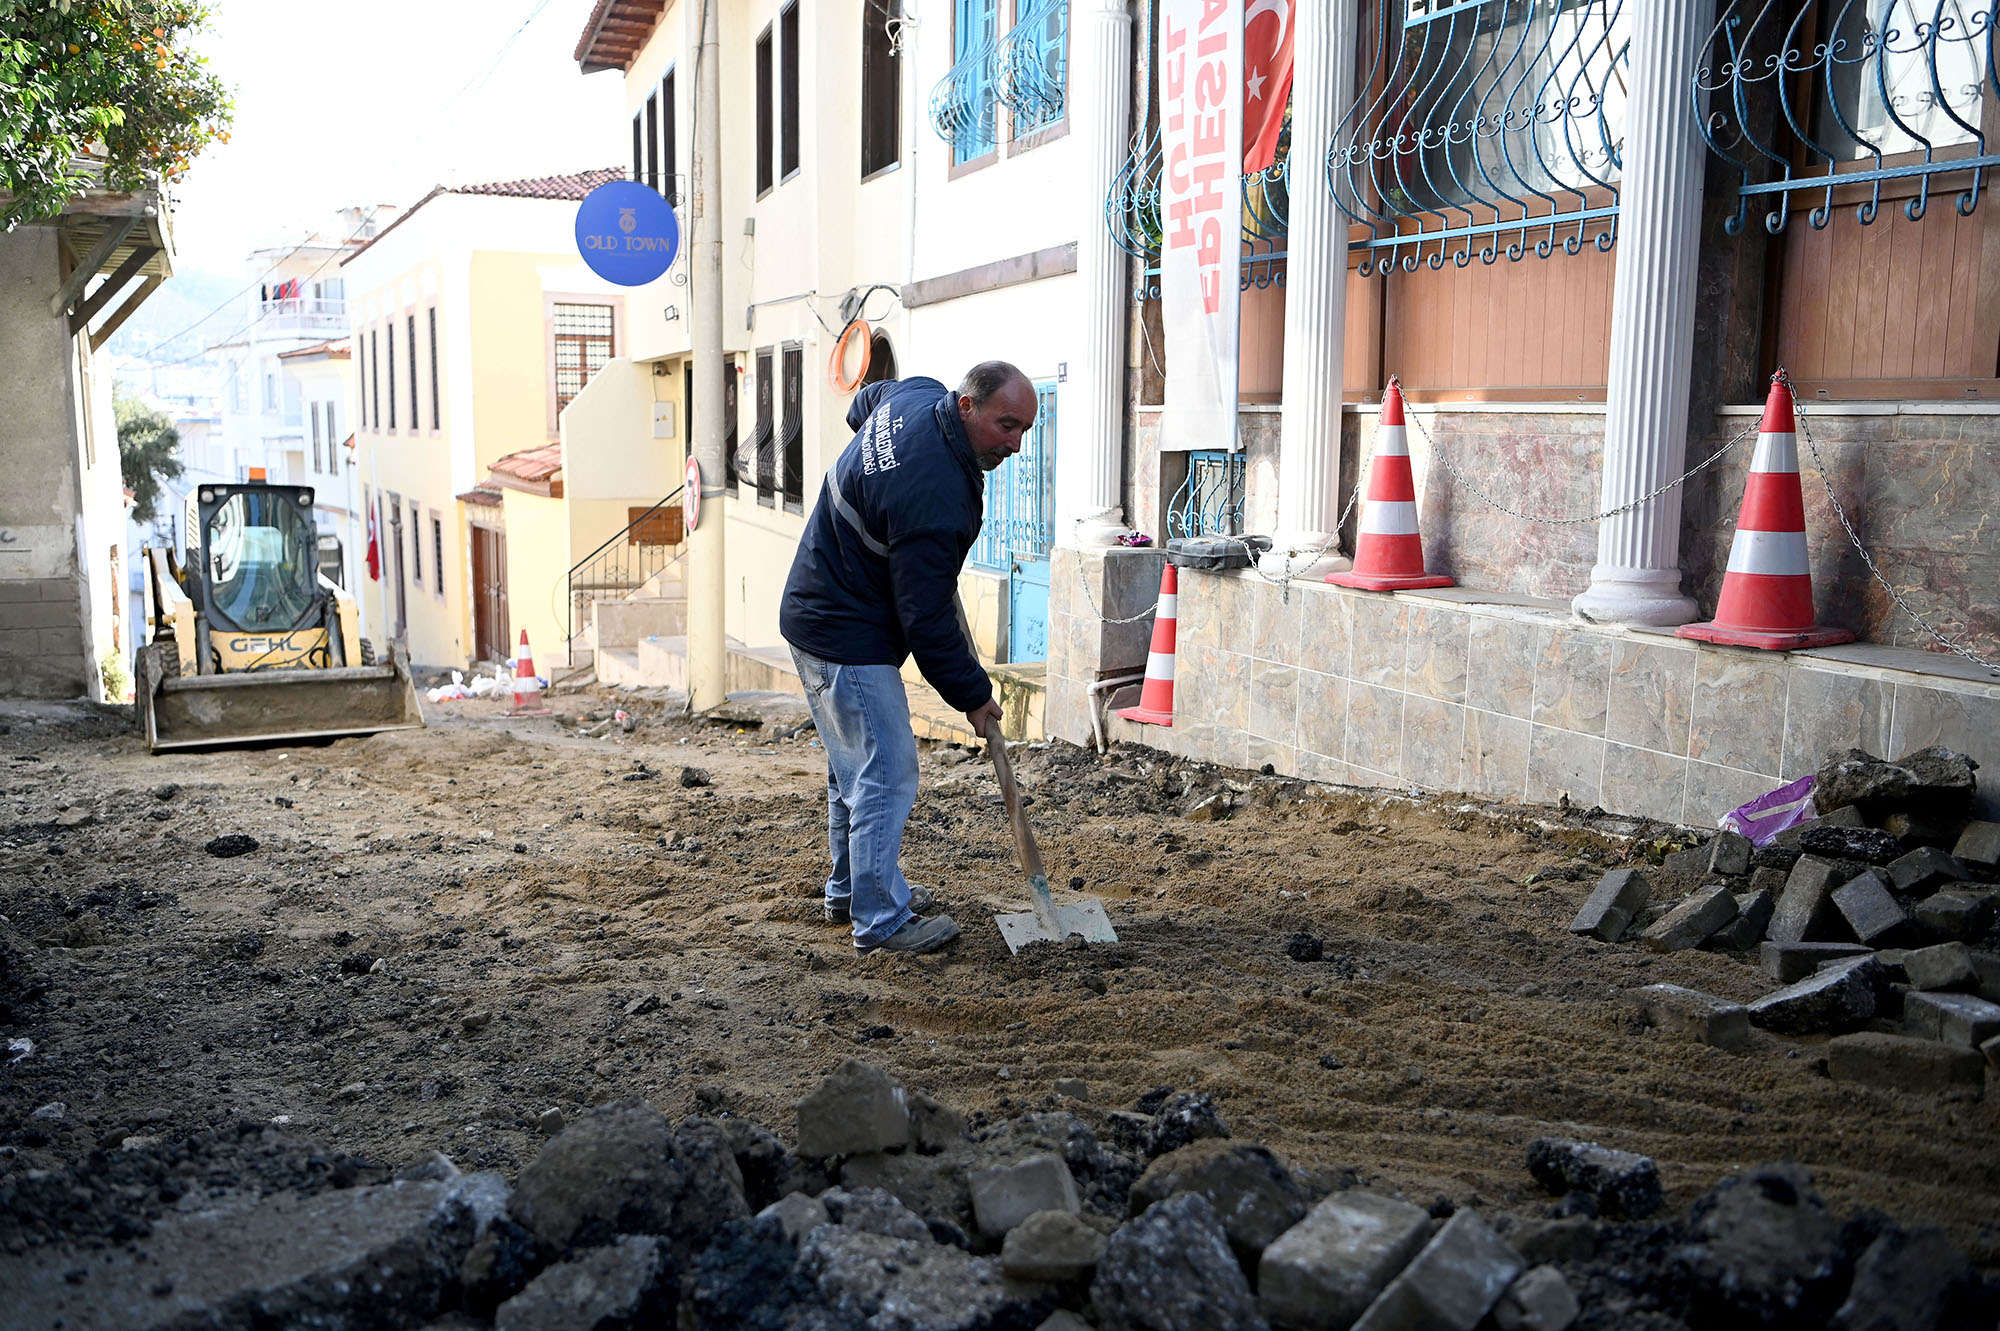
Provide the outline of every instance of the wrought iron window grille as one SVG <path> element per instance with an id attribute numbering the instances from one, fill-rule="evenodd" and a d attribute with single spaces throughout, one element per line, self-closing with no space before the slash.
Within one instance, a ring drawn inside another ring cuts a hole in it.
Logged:
<path id="1" fill-rule="evenodd" d="M 954 163 L 963 164 L 997 150 L 997 84 L 999 69 L 998 0 L 955 0 L 958 59 L 931 92 L 929 108 L 933 128 L 940 138 L 952 145 Z"/>
<path id="2" fill-rule="evenodd" d="M 1630 41 L 1625 0 L 1410 0 L 1405 14 L 1379 0 L 1360 95 L 1335 130 L 1326 175 L 1336 206 L 1369 233 L 1349 246 L 1363 253 L 1362 275 L 1483 262 L 1579 252 L 1589 243 L 1606 252 L 1616 243 Z"/>
<path id="3" fill-rule="evenodd" d="M 1066 103 L 1069 0 L 1022 0 L 1013 28 L 997 43 L 995 93 L 998 102 L 1009 109 L 1016 138 L 1053 126 L 1064 117 Z"/>
<path id="4" fill-rule="evenodd" d="M 1903 207 L 1910 221 L 1923 219 L 1934 183 L 1948 173 L 1971 172 L 1955 203 L 1962 217 L 1976 211 L 1988 170 L 2000 166 L 2000 155 L 1990 154 L 1982 120 L 1987 93 L 2000 94 L 1994 59 L 2000 0 L 1982 4 L 1951 0 L 1727 0 L 1703 49 L 1691 90 L 1709 149 L 1741 172 L 1738 213 L 1724 225 L 1731 236 L 1742 233 L 1754 197 L 1775 196 L 1762 224 L 1774 236 L 1788 229 L 1794 196 L 1820 195 L 1807 215 L 1811 227 L 1822 230 L 1832 218 L 1836 188 L 1867 189 L 1854 211 L 1859 225 L 1871 225 L 1882 207 L 1884 182 L 1914 179 L 1918 190 Z"/>
<path id="5" fill-rule="evenodd" d="M 1246 455 L 1215 450 L 1189 452 L 1187 477 L 1170 502 L 1166 521 L 1170 538 L 1242 535 L 1245 497 Z"/>

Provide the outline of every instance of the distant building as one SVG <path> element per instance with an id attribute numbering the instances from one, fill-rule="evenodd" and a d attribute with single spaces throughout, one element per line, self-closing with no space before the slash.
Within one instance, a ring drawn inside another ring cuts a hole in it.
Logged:
<path id="1" fill-rule="evenodd" d="M 109 370 L 96 354 L 105 340 L 173 273 L 171 205 L 163 190 L 149 188 L 133 195 L 88 189 L 53 219 L 0 234 L 0 470 L 8 479 L 0 491 L 0 696 L 40 698 L 105 697 L 104 663 L 128 663 L 134 645 L 125 590 L 127 504 L 121 474 Z"/>
<path id="2" fill-rule="evenodd" d="M 391 224 L 397 210 L 387 205 L 341 209 L 330 226 L 291 244 L 275 244 L 252 251 L 245 262 L 250 284 L 243 293 L 243 319 L 237 332 L 209 349 L 222 359 L 221 427 L 229 480 L 245 480 L 251 468 L 263 468 L 272 481 L 310 483 L 310 428 L 303 383 L 284 354 L 345 339 L 350 315 L 340 263 Z"/>
<path id="3" fill-rule="evenodd" d="M 374 634 L 407 641 L 412 660 L 436 667 L 505 659 L 525 626 L 543 662 L 555 660 L 565 616 L 560 605 L 562 577 L 577 559 L 623 527 L 631 503 L 649 504 L 663 493 L 677 464 L 647 456 L 602 453 L 609 462 L 580 487 L 564 465 L 563 410 L 605 364 L 623 353 L 627 333 L 624 292 L 593 275 L 580 260 L 572 238 L 577 204 L 594 186 L 622 175 L 618 169 L 436 189 L 344 262 L 342 270 L 355 320 L 350 388 L 362 511 L 374 513 L 381 581 L 356 581 Z"/>

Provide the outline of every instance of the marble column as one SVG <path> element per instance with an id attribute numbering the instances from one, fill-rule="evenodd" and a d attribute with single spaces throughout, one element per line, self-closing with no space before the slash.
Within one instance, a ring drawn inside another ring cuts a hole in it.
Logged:
<path id="1" fill-rule="evenodd" d="M 1132 22 L 1125 0 L 1077 0 L 1072 13 L 1072 45 L 1076 57 L 1070 80 L 1072 128 L 1082 140 L 1085 169 L 1078 222 L 1078 274 L 1083 291 L 1074 412 L 1060 427 L 1056 463 L 1056 540 L 1062 545 L 1085 548 L 1112 545 L 1125 529 L 1121 506 L 1126 380 L 1125 347 L 1132 302 L 1125 253 L 1115 244 L 1106 221 L 1105 202 L 1130 150 L 1130 112 L 1132 89 Z"/>
<path id="2" fill-rule="evenodd" d="M 1294 55 L 1290 201 L 1276 530 L 1263 566 L 1273 576 L 1319 577 L 1352 566 L 1332 546 L 1342 501 L 1340 463 L 1348 220 L 1328 193 L 1325 163 L 1333 137 L 1353 98 L 1354 50 L 1360 0 L 1292 3 Z"/>
<path id="3" fill-rule="evenodd" d="M 1646 495 L 1684 471 L 1705 160 L 1691 88 L 1701 45 L 1713 23 L 1714 0 L 1651 0 L 1625 8 L 1632 21 L 1626 136 L 1611 325 L 1600 507 L 1607 510 Z M 1572 601 L 1575 614 L 1588 621 L 1671 626 L 1695 619 L 1695 601 L 1681 593 L 1681 492 L 1678 486 L 1637 509 L 1602 522 L 1590 587 Z"/>

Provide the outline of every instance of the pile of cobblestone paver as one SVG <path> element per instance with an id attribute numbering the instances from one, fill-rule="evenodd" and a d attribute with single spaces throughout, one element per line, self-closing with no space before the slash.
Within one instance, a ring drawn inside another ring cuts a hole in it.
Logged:
<path id="1" fill-rule="evenodd" d="M 1742 1170 L 1670 1218 L 1654 1161 L 1592 1142 L 1547 1137 L 1531 1143 L 1524 1166 L 1557 1202 L 1526 1216 L 1413 1200 L 1294 1167 L 1267 1147 L 1233 1138 L 1209 1096 L 1158 1088 L 1133 1111 L 1041 1112 L 974 1124 L 872 1065 L 848 1059 L 796 1105 L 795 1150 L 751 1120 L 694 1115 L 675 1124 L 639 1100 L 610 1103 L 561 1128 L 511 1188 L 497 1173 L 463 1174 L 434 1154 L 385 1181 L 218 1201 L 135 1226 L 121 1241 L 45 1245 L 0 1260 L 10 1328 L 499 1328 L 503 1331 L 617 1331 L 676 1325 L 696 1331 L 1375 1331 L 1562 1331 L 1566 1328 L 1763 1326 L 1926 1330 L 1993 1325 L 2000 1294 L 1937 1229 L 1906 1230 L 1878 1215 L 1835 1217 L 1796 1164 Z"/>
<path id="2" fill-rule="evenodd" d="M 1856 750 L 1835 758 L 1816 774 L 1812 795 L 1819 817 L 1783 832 L 1762 847 L 1729 830 L 1668 856 L 1657 870 L 1624 867 L 1604 874 L 1570 925 L 1571 932 L 1609 943 L 1629 942 L 1664 953 L 1699 948 L 1735 953 L 1760 965 L 1771 991 L 1744 1005 L 1669 983 L 1645 986 L 1625 995 L 1647 1021 L 1667 1031 L 1721 1047 L 1746 1047 L 1754 1026 L 1786 1038 L 1827 1033 L 1827 1069 L 1834 1078 L 1923 1091 L 1963 1086 L 1978 1095 L 1989 1064 L 2000 1069 L 2000 825 L 1973 817 L 1977 764 L 1960 753 L 1931 747 L 1890 762 Z"/>

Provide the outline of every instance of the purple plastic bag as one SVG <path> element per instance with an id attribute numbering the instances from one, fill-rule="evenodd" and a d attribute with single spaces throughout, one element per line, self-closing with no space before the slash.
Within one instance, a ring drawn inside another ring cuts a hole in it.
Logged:
<path id="1" fill-rule="evenodd" d="M 1818 816 L 1811 797 L 1815 777 L 1809 774 L 1789 784 L 1760 796 L 1730 811 L 1719 819 L 1719 827 L 1742 834 L 1758 847 L 1766 846 L 1781 833 L 1804 822 L 1812 821 Z"/>

